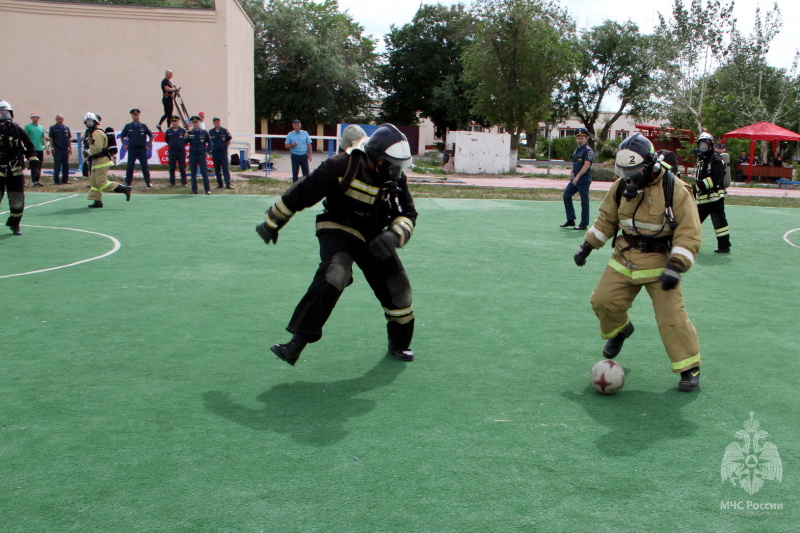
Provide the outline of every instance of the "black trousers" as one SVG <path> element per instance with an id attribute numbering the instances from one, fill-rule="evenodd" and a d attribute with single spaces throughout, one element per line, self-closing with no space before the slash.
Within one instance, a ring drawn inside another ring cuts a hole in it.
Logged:
<path id="1" fill-rule="evenodd" d="M 356 262 L 383 308 L 387 322 L 387 330 L 390 349 L 409 349 L 413 334 L 414 322 L 410 282 L 401 262 L 396 253 L 386 261 L 379 261 L 370 253 L 368 245 L 356 237 L 333 232 L 327 232 L 319 235 L 321 261 L 311 284 L 295 310 L 287 329 L 290 333 L 303 335 L 312 343 L 322 338 L 322 329 L 345 288 L 353 282 L 352 264 Z M 356 318 L 354 326 L 359 325 Z"/>
<path id="2" fill-rule="evenodd" d="M 31 174 L 32 182 L 35 183 L 39 183 L 41 174 L 42 163 L 44 154 L 44 151 L 36 151 L 36 155 L 39 161 L 29 161 L 29 165 Z"/>
<path id="3" fill-rule="evenodd" d="M 0 169 L 0 205 L 7 191 L 8 195 L 9 209 L 10 214 L 5 225 L 12 227 L 18 227 L 23 214 L 25 197 L 24 194 L 25 180 L 20 166 L 10 168 L 6 167 Z"/>
<path id="4" fill-rule="evenodd" d="M 142 172 L 145 183 L 149 185 L 150 183 L 150 174 L 147 153 L 147 147 L 141 147 L 137 148 L 128 148 L 126 174 L 125 182 L 129 187 L 132 183 L 136 160 L 140 162 Z"/>
<path id="5" fill-rule="evenodd" d="M 710 216 L 717 240 L 719 249 L 731 248 L 730 239 L 729 228 L 724 209 L 724 198 L 720 198 L 719 200 L 706 203 L 698 204 L 699 216 L 701 223 Z"/>
<path id="6" fill-rule="evenodd" d="M 182 184 L 187 185 L 186 158 L 185 151 L 175 152 L 177 151 L 168 150 L 168 163 L 169 181 L 171 185 L 175 185 L 176 181 L 175 177 L 176 163 L 179 169 Z"/>
<path id="7" fill-rule="evenodd" d="M 170 118 L 173 114 L 173 108 L 174 100 L 172 96 L 162 96 L 162 103 L 164 111 L 164 115 L 159 119 L 158 126 L 160 127 L 162 123 L 166 120 L 168 127 Z"/>

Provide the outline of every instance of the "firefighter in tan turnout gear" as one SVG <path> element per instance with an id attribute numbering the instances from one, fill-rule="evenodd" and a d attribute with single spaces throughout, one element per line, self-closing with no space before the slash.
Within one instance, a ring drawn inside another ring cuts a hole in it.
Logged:
<path id="1" fill-rule="evenodd" d="M 624 342 L 635 330 L 628 313 L 635 298 L 642 288 L 646 289 L 652 301 L 660 334 L 675 373 L 680 373 L 679 390 L 685 392 L 696 391 L 699 385 L 700 351 L 697 333 L 685 312 L 680 283 L 682 274 L 692 266 L 701 244 L 700 222 L 691 188 L 673 175 L 668 164 L 656 155 L 652 143 L 639 132 L 620 143 L 614 171 L 620 176 L 602 202 L 599 216 L 585 235 L 585 240 L 573 257 L 578 266 L 584 266 L 591 251 L 601 247 L 611 238 L 614 245 L 613 254 L 590 299 L 594 311 L 600 322 L 601 337 L 607 341 L 602 352 L 606 358 L 615 358 L 620 352 Z M 618 229 L 622 234 L 615 238 Z"/>
<path id="2" fill-rule="evenodd" d="M 109 149 L 109 136 L 100 128 L 99 119 L 94 113 L 88 112 L 83 119 L 87 128 L 85 137 L 86 141 L 85 149 L 91 165 L 89 180 L 90 188 L 87 199 L 94 202 L 88 208 L 103 208 L 102 198 L 104 192 L 110 189 L 114 192 L 125 194 L 128 202 L 131 196 L 131 187 L 107 181 L 108 171 L 114 164 L 112 160 L 112 154 Z"/>

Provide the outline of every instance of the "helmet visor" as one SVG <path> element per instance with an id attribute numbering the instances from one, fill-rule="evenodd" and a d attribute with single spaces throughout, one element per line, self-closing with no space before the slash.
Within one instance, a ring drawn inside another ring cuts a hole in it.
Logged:
<path id="1" fill-rule="evenodd" d="M 646 166 L 644 162 L 637 165 L 623 167 L 618 164 L 615 164 L 615 174 L 620 177 L 625 178 L 630 178 L 642 174 L 645 166 Z"/>
<path id="2" fill-rule="evenodd" d="M 404 140 L 395 143 L 387 148 L 384 155 L 384 158 L 391 163 L 401 168 L 407 168 L 411 166 L 413 162 L 410 149 L 410 144 Z"/>

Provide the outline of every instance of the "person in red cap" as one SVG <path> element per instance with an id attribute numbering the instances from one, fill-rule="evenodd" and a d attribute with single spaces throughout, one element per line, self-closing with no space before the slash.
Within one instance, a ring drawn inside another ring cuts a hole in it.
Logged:
<path id="1" fill-rule="evenodd" d="M 34 112 L 30 114 L 31 123 L 27 124 L 24 129 L 33 144 L 36 151 L 36 156 L 38 160 L 30 160 L 29 163 L 33 185 L 35 187 L 41 187 L 44 185 L 40 183 L 41 167 L 41 163 L 45 150 L 50 154 L 48 142 L 44 127 L 39 125 L 40 115 Z"/>

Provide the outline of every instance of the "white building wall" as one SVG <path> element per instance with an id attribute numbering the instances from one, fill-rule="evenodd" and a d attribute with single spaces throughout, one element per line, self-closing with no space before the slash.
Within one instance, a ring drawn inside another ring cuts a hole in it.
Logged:
<path id="1" fill-rule="evenodd" d="M 82 119 L 84 112 L 91 111 L 103 116 L 103 125 L 121 129 L 130 119 L 129 110 L 134 107 L 141 109 L 143 121 L 154 130 L 162 113 L 160 83 L 167 68 L 174 71 L 173 83 L 183 87 L 182 95 L 190 115 L 205 111 L 209 128 L 212 116 L 219 116 L 233 135 L 254 135 L 253 25 L 235 0 L 217 0 L 215 10 L 92 5 L 32 0 L 0 0 L 0 17 L 3 27 L 0 37 L 0 46 L 3 50 L 3 82 L 0 96 L 13 104 L 17 122 L 28 123 L 27 115 L 35 111 L 42 115 L 41 124 L 49 127 L 58 113 L 65 115 L 65 123 L 75 132 L 83 130 Z M 252 141 L 252 137 L 236 139 Z"/>

